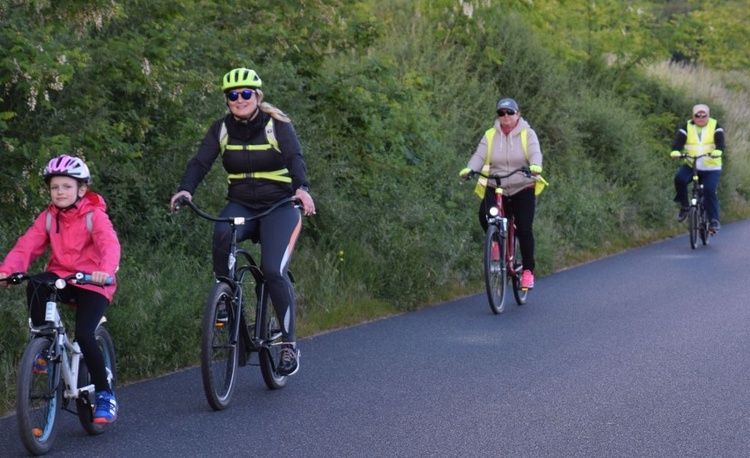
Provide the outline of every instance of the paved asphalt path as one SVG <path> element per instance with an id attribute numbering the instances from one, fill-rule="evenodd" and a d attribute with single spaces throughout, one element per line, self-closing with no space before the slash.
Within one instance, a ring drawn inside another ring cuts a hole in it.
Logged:
<path id="1" fill-rule="evenodd" d="M 257 367 L 243 367 L 230 409 L 214 413 L 205 401 L 198 367 L 120 388 L 121 413 L 115 428 L 102 436 L 87 437 L 73 415 L 65 415 L 51 456 L 196 457 L 420 457 L 675 456 L 750 456 L 750 357 L 750 308 L 747 283 L 750 270 L 750 220 L 725 226 L 707 247 L 691 250 L 685 235 L 540 278 L 526 306 L 511 304 L 501 316 L 492 315 L 482 293 L 415 312 L 302 340 L 302 367 L 283 390 L 267 391 Z M 0 418 L 0 456 L 23 456 L 25 452 L 17 436 L 15 417 Z"/>

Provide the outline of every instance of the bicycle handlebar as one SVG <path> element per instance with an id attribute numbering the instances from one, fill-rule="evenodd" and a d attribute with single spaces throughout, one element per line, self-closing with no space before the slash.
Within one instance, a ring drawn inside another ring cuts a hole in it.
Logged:
<path id="1" fill-rule="evenodd" d="M 679 157 L 678 155 L 677 158 L 684 159 L 690 159 L 694 161 L 695 161 L 700 158 L 705 157 L 713 157 L 713 155 L 709 152 L 710 153 L 706 153 L 695 156 L 690 155 L 687 153 L 681 153 Z"/>
<path id="2" fill-rule="evenodd" d="M 485 174 L 481 172 L 477 171 L 471 171 L 464 179 L 464 181 L 473 178 L 479 178 L 477 177 L 485 178 L 489 180 L 495 180 L 497 187 L 500 187 L 500 180 L 507 178 L 517 173 L 522 173 L 525 177 L 530 178 L 536 181 L 540 181 L 540 177 L 532 174 L 528 167 L 524 166 L 516 169 L 512 171 L 505 175 L 489 174 Z"/>
<path id="3" fill-rule="evenodd" d="M 517 173 L 522 173 L 528 178 L 538 179 L 531 173 L 528 167 L 524 166 L 516 169 L 512 171 L 505 175 L 489 174 L 483 174 L 482 172 L 472 171 L 469 175 L 469 177 L 473 177 L 477 176 L 489 179 L 495 179 L 497 180 L 507 178 Z"/>
<path id="4" fill-rule="evenodd" d="M 175 210 L 177 213 L 180 209 L 181 205 L 186 205 L 194 212 L 201 217 L 214 222 L 224 222 L 236 225 L 242 225 L 246 222 L 255 220 L 266 216 L 285 204 L 295 202 L 295 208 L 300 208 L 300 205 L 296 197 L 289 197 L 278 201 L 262 212 L 249 218 L 241 217 L 219 217 L 208 214 L 199 209 L 190 199 L 183 195 L 178 198 L 175 203 Z"/>
<path id="5" fill-rule="evenodd" d="M 68 281 L 74 281 L 78 284 L 93 284 L 91 275 L 83 272 L 77 272 L 77 273 L 62 277 L 52 280 L 46 281 L 50 286 L 54 286 L 58 289 L 63 289 Z M 13 285 L 17 285 L 32 278 L 32 276 L 22 272 L 16 272 L 5 278 L 0 279 L 2 281 Z M 111 285 L 114 281 L 112 277 L 108 277 L 104 285 Z M 64 283 L 57 283 L 60 279 Z"/>

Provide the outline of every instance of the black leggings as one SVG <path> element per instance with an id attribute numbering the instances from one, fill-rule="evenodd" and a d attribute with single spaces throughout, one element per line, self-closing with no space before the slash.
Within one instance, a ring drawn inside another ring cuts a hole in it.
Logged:
<path id="1" fill-rule="evenodd" d="M 260 268 L 266 280 L 271 301 L 282 326 L 282 341 L 295 342 L 295 294 L 288 272 L 288 268 L 294 246 L 301 228 L 301 214 L 291 203 L 277 209 L 263 218 L 238 227 L 237 242 L 250 239 L 254 242 L 260 241 L 261 249 Z M 229 223 L 216 223 L 214 228 L 213 243 L 213 256 L 214 272 L 217 277 L 228 277 L 228 257 L 231 239 L 231 229 Z M 258 212 L 237 203 L 231 202 L 221 211 L 221 217 L 250 217 Z"/>
<path id="2" fill-rule="evenodd" d="M 503 206 L 508 217 L 513 216 L 516 227 L 516 231 L 519 241 L 524 270 L 529 270 L 533 272 L 535 267 L 535 260 L 534 256 L 535 246 L 533 231 L 533 223 L 535 214 L 536 198 L 533 187 L 523 190 L 512 196 L 503 195 Z M 478 215 L 481 226 L 486 231 L 488 227 L 488 210 L 496 204 L 495 188 L 487 187 L 484 199 L 480 203 Z"/>
<path id="3" fill-rule="evenodd" d="M 60 302 L 72 304 L 76 307 L 75 340 L 79 345 L 97 392 L 109 389 L 105 364 L 103 355 L 96 341 L 95 331 L 109 303 L 106 297 L 99 293 L 68 284 L 65 288 L 58 291 Z M 31 320 L 34 326 L 42 326 L 45 322 L 46 303 L 51 289 L 41 282 L 59 278 L 57 274 L 50 272 L 45 272 L 34 276 L 27 285 L 27 296 Z"/>

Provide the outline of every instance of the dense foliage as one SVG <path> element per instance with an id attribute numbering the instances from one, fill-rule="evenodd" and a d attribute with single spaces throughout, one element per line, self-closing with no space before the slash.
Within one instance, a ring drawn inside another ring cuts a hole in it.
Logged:
<path id="1" fill-rule="evenodd" d="M 748 68 L 747 47 L 732 45 L 747 34 L 746 10 L 723 2 L 541 0 L 527 1 L 383 0 L 250 0 L 238 4 L 213 0 L 158 2 L 139 0 L 11 0 L 0 6 L 0 158 L 0 253 L 6 253 L 47 201 L 39 171 L 50 157 L 68 152 L 84 157 L 94 171 L 94 189 L 104 195 L 124 249 L 116 303 L 109 313 L 123 381 L 133 380 L 196 363 L 200 313 L 211 278 L 208 266 L 210 226 L 188 214 L 169 215 L 168 204 L 184 168 L 209 124 L 225 110 L 219 91 L 221 75 L 235 66 L 255 67 L 263 80 L 266 99 L 290 114 L 303 144 L 319 215 L 308 219 L 292 266 L 298 280 L 300 328 L 308 333 L 390 312 L 413 309 L 453 295 L 478 291 L 480 233 L 470 186 L 461 186 L 456 176 L 493 119 L 494 105 L 501 96 L 514 96 L 541 139 L 550 187 L 541 198 L 537 223 L 539 274 L 675 232 L 670 186 L 674 165 L 664 159 L 675 125 L 686 117 L 694 98 L 640 72 L 644 64 L 672 57 L 727 69 Z M 0 294 L 0 381 L 12 388 L 15 362 L 25 340 L 25 311 L 20 290 Z M 217 165 L 196 194 L 196 202 L 210 210 L 219 210 L 225 195 L 225 178 Z M 736 214 L 746 207 L 745 197 L 736 178 L 736 187 L 723 190 Z M 0 404 L 11 402 L 10 391 L 0 396 Z"/>

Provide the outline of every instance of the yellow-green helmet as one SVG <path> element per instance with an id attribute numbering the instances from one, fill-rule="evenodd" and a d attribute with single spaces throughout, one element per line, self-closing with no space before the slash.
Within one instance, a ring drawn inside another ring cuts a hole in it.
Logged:
<path id="1" fill-rule="evenodd" d="M 223 79 L 222 90 L 224 92 L 231 89 L 245 87 L 260 88 L 262 84 L 262 81 L 254 70 L 246 68 L 235 68 L 224 75 Z"/>

